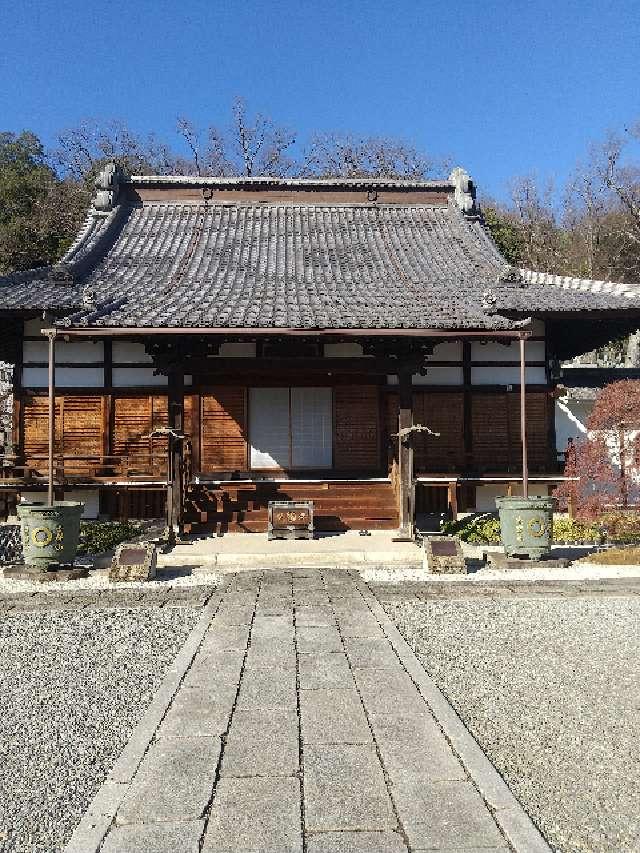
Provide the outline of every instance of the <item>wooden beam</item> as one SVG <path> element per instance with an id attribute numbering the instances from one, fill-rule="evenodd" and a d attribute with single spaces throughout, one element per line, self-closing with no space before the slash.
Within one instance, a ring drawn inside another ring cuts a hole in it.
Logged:
<path id="1" fill-rule="evenodd" d="M 399 328 L 360 329 L 356 328 L 318 329 L 243 327 L 129 327 L 95 327 L 54 330 L 69 337 L 92 337 L 96 339 L 110 337 L 137 337 L 196 335 L 203 336 L 212 335 L 225 336 L 231 339 L 235 338 L 284 336 L 314 338 L 374 338 L 378 337 L 435 338 L 450 340 L 461 340 L 467 338 L 478 338 L 486 340 L 515 339 L 528 338 L 534 333 L 529 330 L 469 330 L 463 329 Z M 45 335 L 50 330 L 42 330 Z"/>
<path id="2" fill-rule="evenodd" d="M 399 526 L 398 539 L 413 539 L 414 527 L 414 507 L 413 456 L 412 435 L 398 437 L 399 445 L 398 453 L 399 467 Z M 403 370 L 398 373 L 399 387 L 399 413 L 398 422 L 399 432 L 410 429 L 413 425 L 413 408 L 412 375 L 411 370 Z"/>

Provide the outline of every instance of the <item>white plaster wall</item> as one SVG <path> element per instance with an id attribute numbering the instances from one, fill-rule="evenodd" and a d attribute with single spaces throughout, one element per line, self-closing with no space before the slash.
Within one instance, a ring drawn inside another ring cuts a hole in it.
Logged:
<path id="1" fill-rule="evenodd" d="M 57 367 L 55 371 L 55 382 L 57 387 L 102 387 L 104 383 L 104 372 L 102 367 L 89 367 L 85 368 L 67 367 L 63 368 Z M 44 367 L 32 367 L 24 366 L 22 373 L 22 385 L 27 388 L 48 387 L 48 369 Z"/>
<path id="2" fill-rule="evenodd" d="M 340 342 L 338 343 L 328 343 L 324 345 L 324 356 L 333 358 L 346 357 L 363 357 L 363 350 L 362 345 L 354 342 Z"/>
<path id="3" fill-rule="evenodd" d="M 143 343 L 128 341 L 113 341 L 112 348 L 112 360 L 114 364 L 141 363 L 152 363 L 152 357 L 146 351 Z"/>
<path id="4" fill-rule="evenodd" d="M 434 348 L 433 354 L 428 357 L 428 360 L 435 361 L 462 361 L 462 342 L 444 342 L 446 343 L 437 344 Z"/>
<path id="5" fill-rule="evenodd" d="M 99 512 L 99 490 L 95 489 L 81 490 L 76 490 L 64 491 L 64 501 L 78 501 L 85 504 L 82 518 L 87 519 L 94 519 L 98 518 Z M 21 497 L 28 501 L 46 503 L 46 492 L 40 491 L 21 491 Z"/>
<path id="6" fill-rule="evenodd" d="M 587 435 L 586 423 L 593 405 L 591 401 L 584 402 L 580 401 L 558 399 L 555 405 L 555 427 L 557 452 L 565 452 L 569 438 L 576 439 Z"/>
<path id="7" fill-rule="evenodd" d="M 251 342 L 226 342 L 220 345 L 219 354 L 222 357 L 244 357 L 251 358 L 256 356 L 256 344 Z"/>
<path id="8" fill-rule="evenodd" d="M 41 317 L 33 319 L 24 322 L 24 334 L 27 336 L 31 336 L 40 335 L 43 328 L 47 328 L 51 325 L 50 321 L 41 319 Z"/>
<path id="9" fill-rule="evenodd" d="M 476 487 L 476 503 L 475 510 L 479 512 L 492 512 L 496 511 L 495 499 L 499 497 L 506 496 L 508 483 L 503 485 L 485 485 Z M 542 485 L 529 483 L 529 495 L 532 497 L 547 497 L 547 485 Z M 522 488 L 520 484 L 514 486 L 512 492 L 513 496 L 517 496 L 522 494 Z"/>
<path id="10" fill-rule="evenodd" d="M 426 375 L 415 374 L 413 378 L 413 383 L 417 385 L 463 385 L 463 372 L 462 367 L 435 367 L 428 367 Z"/>
<path id="11" fill-rule="evenodd" d="M 520 385 L 520 367 L 472 367 L 471 374 L 471 380 L 473 385 Z M 527 367 L 525 377 L 527 384 L 546 384 L 546 376 L 544 367 Z"/>
<path id="12" fill-rule="evenodd" d="M 65 362 L 103 362 L 104 353 L 102 340 L 98 342 L 84 341 L 57 341 L 55 349 L 56 363 Z M 48 362 L 48 341 L 43 339 L 42 341 L 24 341 L 23 350 L 23 359 L 25 363 L 34 362 Z"/>
<path id="13" fill-rule="evenodd" d="M 154 367 L 143 367 L 139 368 L 135 367 L 119 367 L 113 366 L 112 371 L 112 381 L 114 387 L 136 387 L 159 386 L 167 386 L 168 382 L 167 376 L 162 374 L 154 375 Z"/>
<path id="14" fill-rule="evenodd" d="M 486 343 L 472 342 L 471 347 L 471 355 L 472 361 L 519 361 L 520 357 L 519 341 L 513 341 L 507 345 L 501 344 L 495 341 L 490 341 Z M 545 361 L 545 341 L 527 341 L 525 347 L 525 356 L 527 361 Z"/>

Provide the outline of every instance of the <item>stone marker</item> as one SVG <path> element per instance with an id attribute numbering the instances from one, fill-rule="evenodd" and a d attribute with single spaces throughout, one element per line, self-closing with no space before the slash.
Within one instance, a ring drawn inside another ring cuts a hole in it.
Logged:
<path id="1" fill-rule="evenodd" d="M 118 581 L 132 581 L 149 580 L 156 577 L 157 554 L 155 545 L 151 543 L 139 543 L 129 544 L 123 543 L 117 546 L 109 573 L 109 580 L 113 582 Z"/>
<path id="2" fill-rule="evenodd" d="M 459 541 L 453 537 L 439 536 L 430 536 L 424 540 L 424 566 L 430 573 L 449 574 L 467 573 L 465 561 Z"/>

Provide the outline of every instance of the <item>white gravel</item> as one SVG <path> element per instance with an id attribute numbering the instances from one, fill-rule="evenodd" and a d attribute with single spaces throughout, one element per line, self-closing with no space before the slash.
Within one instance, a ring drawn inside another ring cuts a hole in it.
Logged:
<path id="1" fill-rule="evenodd" d="M 382 602 L 428 671 L 451 702 L 555 850 L 617 853 L 640 850 L 640 597 L 460 599 L 415 604 L 401 601 L 397 591 L 386 601 L 381 590 Z"/>
<path id="2" fill-rule="evenodd" d="M 224 579 L 218 572 L 165 571 L 159 572 L 154 580 L 142 581 L 110 582 L 106 570 L 91 570 L 88 577 L 70 581 L 42 583 L 28 580 L 18 580 L 0 577 L 0 595 L 15 593 L 68 593 L 77 590 L 93 590 L 97 591 L 137 589 L 152 590 L 167 590 L 200 586 L 212 587 L 220 585 Z"/>
<path id="3" fill-rule="evenodd" d="M 0 767 L 0 850 L 15 853 L 51 853 L 61 850 L 157 690 L 168 665 L 172 661 L 201 613 L 195 608 L 138 608 L 134 610 L 122 609 L 38 611 L 4 617 L 0 627 L 0 741 L 3 757 Z"/>

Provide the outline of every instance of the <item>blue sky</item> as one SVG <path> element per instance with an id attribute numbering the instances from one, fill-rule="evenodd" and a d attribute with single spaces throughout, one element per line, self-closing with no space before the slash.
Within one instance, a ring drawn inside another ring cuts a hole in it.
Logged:
<path id="1" fill-rule="evenodd" d="M 316 130 L 343 130 L 405 137 L 433 154 L 446 155 L 469 170 L 482 190 L 502 197 L 510 176 L 531 173 L 561 182 L 593 139 L 640 118 L 640 0 L 569 0 L 412 1 L 404 0 L 225 0 L 167 2 L 163 0 L 0 0 L 0 130 L 32 129 L 50 144 L 58 131 L 88 117 L 121 119 L 139 131 L 153 130 L 177 145 L 174 133 L 176 116 L 184 113 L 200 126 L 227 121 L 232 97 L 242 94 L 251 108 L 270 114 L 277 122 L 295 127 L 302 136 Z"/>

